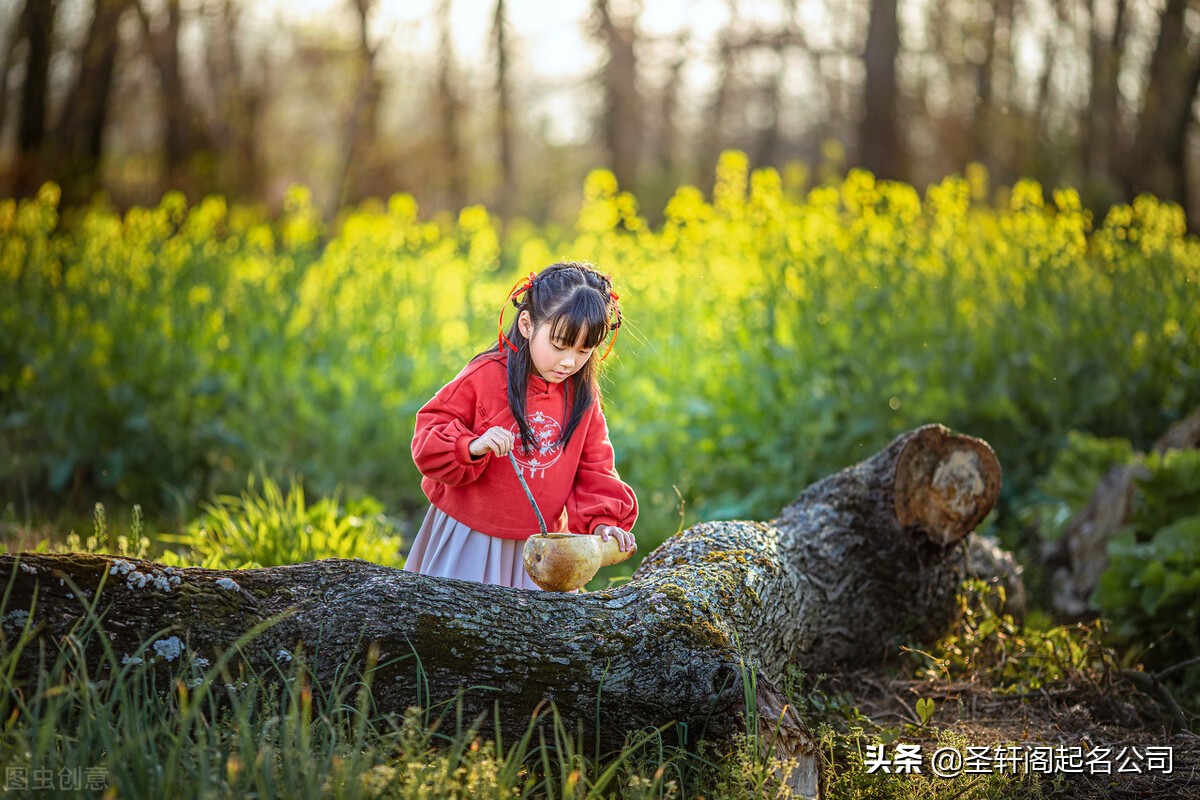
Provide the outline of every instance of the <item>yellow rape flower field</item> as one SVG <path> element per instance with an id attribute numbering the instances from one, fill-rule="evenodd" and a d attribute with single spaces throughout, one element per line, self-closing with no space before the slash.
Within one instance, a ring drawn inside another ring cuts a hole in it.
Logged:
<path id="1" fill-rule="evenodd" d="M 1182 209 L 1144 195 L 1095 219 L 1072 188 L 1048 189 L 1030 181 L 993 188 L 979 166 L 922 191 L 856 171 L 828 184 L 805 186 L 803 172 L 749 171 L 745 155 L 729 151 L 721 159 L 711 194 L 681 186 L 659 215 L 649 215 L 603 170 L 588 175 L 572 227 L 497 220 L 482 206 L 430 219 L 407 194 L 365 203 L 324 222 L 304 187 L 290 189 L 279 216 L 212 196 L 192 204 L 173 193 L 152 208 L 62 208 L 52 183 L 30 200 L 0 199 L 0 514 L 11 548 L 38 508 L 89 516 L 98 497 L 122 520 L 136 507 L 137 527 L 120 552 L 187 564 L 176 544 L 195 540 L 199 516 L 226 536 L 215 550 L 191 553 L 192 562 L 223 568 L 340 554 L 396 564 L 425 502 L 409 449 L 416 410 L 474 354 L 494 344 L 501 303 L 514 280 L 558 260 L 589 260 L 612 274 L 627 322 L 600 379 L 619 471 L 641 499 L 640 557 L 685 524 L 712 519 L 770 519 L 810 483 L 878 451 L 897 434 L 931 421 L 989 441 L 1004 467 L 1004 494 L 985 527 L 1014 550 L 1029 545 L 1021 526 L 1072 435 L 1129 440 L 1140 450 L 1200 404 L 1200 240 L 1186 232 Z M 272 730 L 247 705 L 238 736 L 198 725 L 181 690 L 174 710 L 150 707 L 134 687 L 103 695 L 100 709 L 139 708 L 146 728 L 193 740 L 206 756 L 173 758 L 170 782 L 154 771 L 151 742 L 126 753 L 147 772 L 145 792 L 286 795 L 284 776 L 297 775 L 304 796 L 519 796 L 774 797 L 771 769 L 747 749 L 719 765 L 701 756 L 664 756 L 648 738 L 607 770 L 563 745 L 534 770 L 526 763 L 538 742 L 507 752 L 479 730 L 441 738 L 418 709 L 388 729 L 371 729 L 355 699 L 304 744 L 322 757 L 307 763 L 292 736 L 312 734 L 299 681 Z M 984 729 L 928 726 L 929 680 L 962 681 L 950 667 L 1004 647 L 1038 654 L 1033 674 L 1052 682 L 1119 668 L 1096 628 L 1026 630 L 963 600 L 968 628 L 916 660 L 890 694 L 850 680 L 797 675 L 792 698 L 809 713 L 835 722 L 821 731 L 833 797 L 1052 796 L 1053 788 L 1013 775 L 933 784 L 910 775 L 864 776 L 863 764 L 901 734 L 923 738 L 928 747 L 1019 740 L 1020 700 L 976 686 L 972 697 L 995 716 Z M 9 703 L 5 753 L 49 752 L 45 732 L 72 726 L 101 749 L 121 747 L 80 716 L 96 687 L 64 682 L 31 724 Z M 252 521 L 268 518 L 302 533 L 300 551 L 254 540 Z M 104 520 L 90 546 L 103 550 L 110 523 Z"/>

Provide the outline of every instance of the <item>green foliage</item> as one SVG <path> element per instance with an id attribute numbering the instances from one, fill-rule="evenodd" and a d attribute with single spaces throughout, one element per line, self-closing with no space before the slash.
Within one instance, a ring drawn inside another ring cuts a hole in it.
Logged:
<path id="1" fill-rule="evenodd" d="M 1148 540 L 1157 530 L 1200 512 L 1200 449 L 1186 449 L 1151 453 L 1144 461 L 1145 471 L 1136 476 L 1137 491 L 1134 496 L 1130 524 L 1139 541 Z"/>
<path id="2" fill-rule="evenodd" d="M 869 722 L 862 714 L 850 693 L 845 691 L 831 693 L 822 687 L 828 676 L 823 673 L 810 680 L 805 672 L 793 664 L 789 664 L 781 687 L 785 694 L 801 714 L 803 718 L 810 719 L 815 718 L 827 721 L 835 719 L 859 726 Z"/>
<path id="3" fill-rule="evenodd" d="M 1091 601 L 1107 623 L 1106 639 L 1133 654 L 1139 654 L 1148 668 L 1163 670 L 1200 656 L 1200 514 L 1200 451 L 1192 449 L 1136 454 L 1127 439 L 1106 440 L 1073 431 L 1045 478 L 1038 482 L 1040 498 L 1021 512 L 1025 519 L 1038 525 L 1042 538 L 1056 540 L 1070 518 L 1083 509 L 1105 473 L 1113 466 L 1135 467 L 1128 523 L 1108 541 L 1108 564 L 1101 574 Z M 1186 703 L 1200 708 L 1200 665 L 1177 671 L 1170 682 Z"/>
<path id="4" fill-rule="evenodd" d="M 278 220 L 213 197 L 190 206 L 177 194 L 122 215 L 100 205 L 59 220 L 57 189 L 49 184 L 35 200 L 0 202 L 0 442 L 15 458 L 0 461 L 0 487 L 32 486 L 36 495 L 94 488 L 160 508 L 191 508 L 214 492 L 234 492 L 260 459 L 272 477 L 300 471 L 320 496 L 340 485 L 379 498 L 392 513 L 413 513 L 425 503 L 408 449 L 416 410 L 474 354 L 490 346 L 502 298 L 516 277 L 564 257 L 592 260 L 615 275 L 627 322 L 602 382 L 619 469 L 640 494 L 644 543 L 651 547 L 676 528 L 677 486 L 694 518 L 770 517 L 809 482 L 875 451 L 900 431 L 934 420 L 988 439 L 1005 465 L 1005 486 L 1022 496 L 1072 428 L 1142 445 L 1200 401 L 1200 242 L 1186 235 L 1181 209 L 1146 197 L 1112 209 L 1097 226 L 1070 189 L 1049 193 L 1028 180 L 1006 189 L 993 204 L 981 171 L 947 179 L 924 193 L 859 172 L 795 196 L 772 169 L 750 172 L 744 154 L 726 153 L 711 198 L 684 186 L 667 202 L 662 225 L 651 228 L 608 172 L 590 174 L 574 230 L 540 229 L 517 221 L 502 230 L 483 208 L 465 208 L 456 219 L 425 221 L 408 195 L 346 209 L 333 228 L 323 229 L 305 190 L 292 190 Z"/>
<path id="5" fill-rule="evenodd" d="M 1058 541 L 1068 521 L 1085 507 L 1101 480 L 1111 468 L 1125 466 L 1135 461 L 1135 452 L 1129 440 L 1120 438 L 1104 439 L 1073 430 L 1068 433 L 1065 446 L 1056 453 L 1047 474 L 1036 482 L 1036 501 L 1027 504 L 1020 513 L 1024 521 L 1035 525 L 1042 539 L 1049 541 Z"/>
<path id="6" fill-rule="evenodd" d="M 921 725 L 925 725 L 929 722 L 936 710 L 936 704 L 932 699 L 923 697 L 918 699 L 914 705 L 914 709 L 920 720 Z"/>
<path id="7" fill-rule="evenodd" d="M 1002 612 L 1005 591 L 976 578 L 964 581 L 957 597 L 960 615 L 960 624 L 926 651 L 908 649 L 918 665 L 917 676 L 932 680 L 976 680 L 1002 691 L 1022 694 L 1036 691 L 1050 684 L 1078 677 L 1096 677 L 1115 666 L 1115 655 L 1103 644 L 1100 623 L 1051 626 L 1016 622 L 1010 614 Z"/>
<path id="8" fill-rule="evenodd" d="M 368 498 L 340 503 L 337 494 L 308 505 L 302 485 L 293 479 L 286 496 L 269 476 L 263 476 L 261 492 L 252 474 L 246 490 L 238 496 L 218 496 L 214 502 L 204 504 L 202 515 L 188 525 L 184 535 L 172 538 L 186 548 L 183 553 L 169 551 L 159 560 L 164 564 L 222 569 L 239 569 L 300 563 L 326 558 L 359 558 L 388 566 L 402 566 L 401 538 L 394 522 L 387 517 L 378 501 Z"/>
<path id="9" fill-rule="evenodd" d="M 1102 577 L 1095 596 L 1096 603 L 1116 620 L 1113 632 L 1125 639 L 1155 638 L 1154 633 L 1174 633 L 1182 637 L 1188 649 L 1200 652 L 1200 641 L 1197 637 L 1197 603 L 1200 598 L 1200 516 L 1191 516 L 1177 521 L 1160 529 L 1146 542 L 1138 542 L 1131 530 L 1111 541 L 1109 549 L 1111 564 Z"/>
<path id="10" fill-rule="evenodd" d="M 1100 580 L 1092 601 L 1112 621 L 1113 633 L 1123 642 L 1154 646 L 1147 655 L 1147 662 L 1162 668 L 1200 655 L 1200 514 L 1200 450 L 1184 450 L 1150 454 L 1144 461 L 1145 470 L 1137 476 L 1133 507 L 1128 526 L 1109 542 L 1109 564 Z M 1200 669 L 1192 669 L 1193 690 L 1200 690 Z"/>

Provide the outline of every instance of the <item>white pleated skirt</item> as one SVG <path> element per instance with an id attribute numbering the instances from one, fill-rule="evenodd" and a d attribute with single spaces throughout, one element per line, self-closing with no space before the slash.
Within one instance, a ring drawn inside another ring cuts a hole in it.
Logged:
<path id="1" fill-rule="evenodd" d="M 524 541 L 494 537 L 472 529 L 431 505 L 416 536 L 404 566 L 404 570 L 432 576 L 446 577 L 505 586 L 540 590 L 525 570 L 522 557 Z"/>

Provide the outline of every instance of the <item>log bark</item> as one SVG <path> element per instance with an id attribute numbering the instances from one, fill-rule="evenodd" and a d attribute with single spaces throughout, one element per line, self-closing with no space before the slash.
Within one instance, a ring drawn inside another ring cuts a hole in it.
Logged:
<path id="1" fill-rule="evenodd" d="M 488 716 L 498 707 L 503 729 L 524 730 L 532 710 L 550 699 L 573 730 L 577 722 L 603 746 L 620 746 L 625 732 L 668 724 L 681 742 L 728 740 L 749 725 L 783 757 L 797 761 L 787 781 L 805 796 L 822 795 L 820 761 L 813 736 L 779 689 L 791 669 L 819 672 L 878 662 L 895 652 L 894 644 L 939 634 L 954 618 L 954 595 L 967 565 L 966 537 L 992 507 L 1000 490 L 1000 466 L 987 443 L 932 425 L 903 434 L 881 452 L 810 487 L 773 521 L 710 521 L 677 534 L 647 556 L 627 585 L 578 595 L 521 590 L 411 574 L 359 560 L 336 559 L 251 570 L 178 569 L 100 554 L 21 554 L 0 556 L 0 566 L 9 576 L 4 635 L 10 643 L 17 623 L 12 610 L 30 609 L 42 636 L 62 637 L 82 618 L 85 602 L 95 604 L 116 657 L 143 657 L 147 670 L 168 668 L 161 630 L 167 627 L 183 644 L 182 658 L 215 658 L 253 625 L 278 613 L 283 617 L 243 649 L 242 658 L 261 675 L 302 648 L 314 682 L 329 681 L 348 668 L 361 668 L 376 647 L 371 693 L 382 712 L 461 697 L 464 714 Z M 25 647 L 17 666 L 24 675 L 37 668 L 36 647 Z M 745 720 L 747 684 L 753 688 L 757 719 Z M 102 642 L 90 641 L 90 655 L 98 664 Z"/>

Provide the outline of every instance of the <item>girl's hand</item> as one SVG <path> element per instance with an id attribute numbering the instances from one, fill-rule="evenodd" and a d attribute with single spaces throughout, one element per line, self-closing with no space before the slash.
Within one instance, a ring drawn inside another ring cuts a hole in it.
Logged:
<path id="1" fill-rule="evenodd" d="M 636 543 L 633 534 L 611 525 L 598 525 L 594 532 L 601 537 L 602 541 L 607 541 L 610 536 L 617 538 L 619 550 L 623 552 L 636 550 Z"/>
<path id="2" fill-rule="evenodd" d="M 505 458 L 512 449 L 515 442 L 514 434 L 507 429 L 499 426 L 495 426 L 490 428 L 482 435 L 471 442 L 468 447 L 472 456 L 479 457 L 490 451 L 497 456 Z"/>

